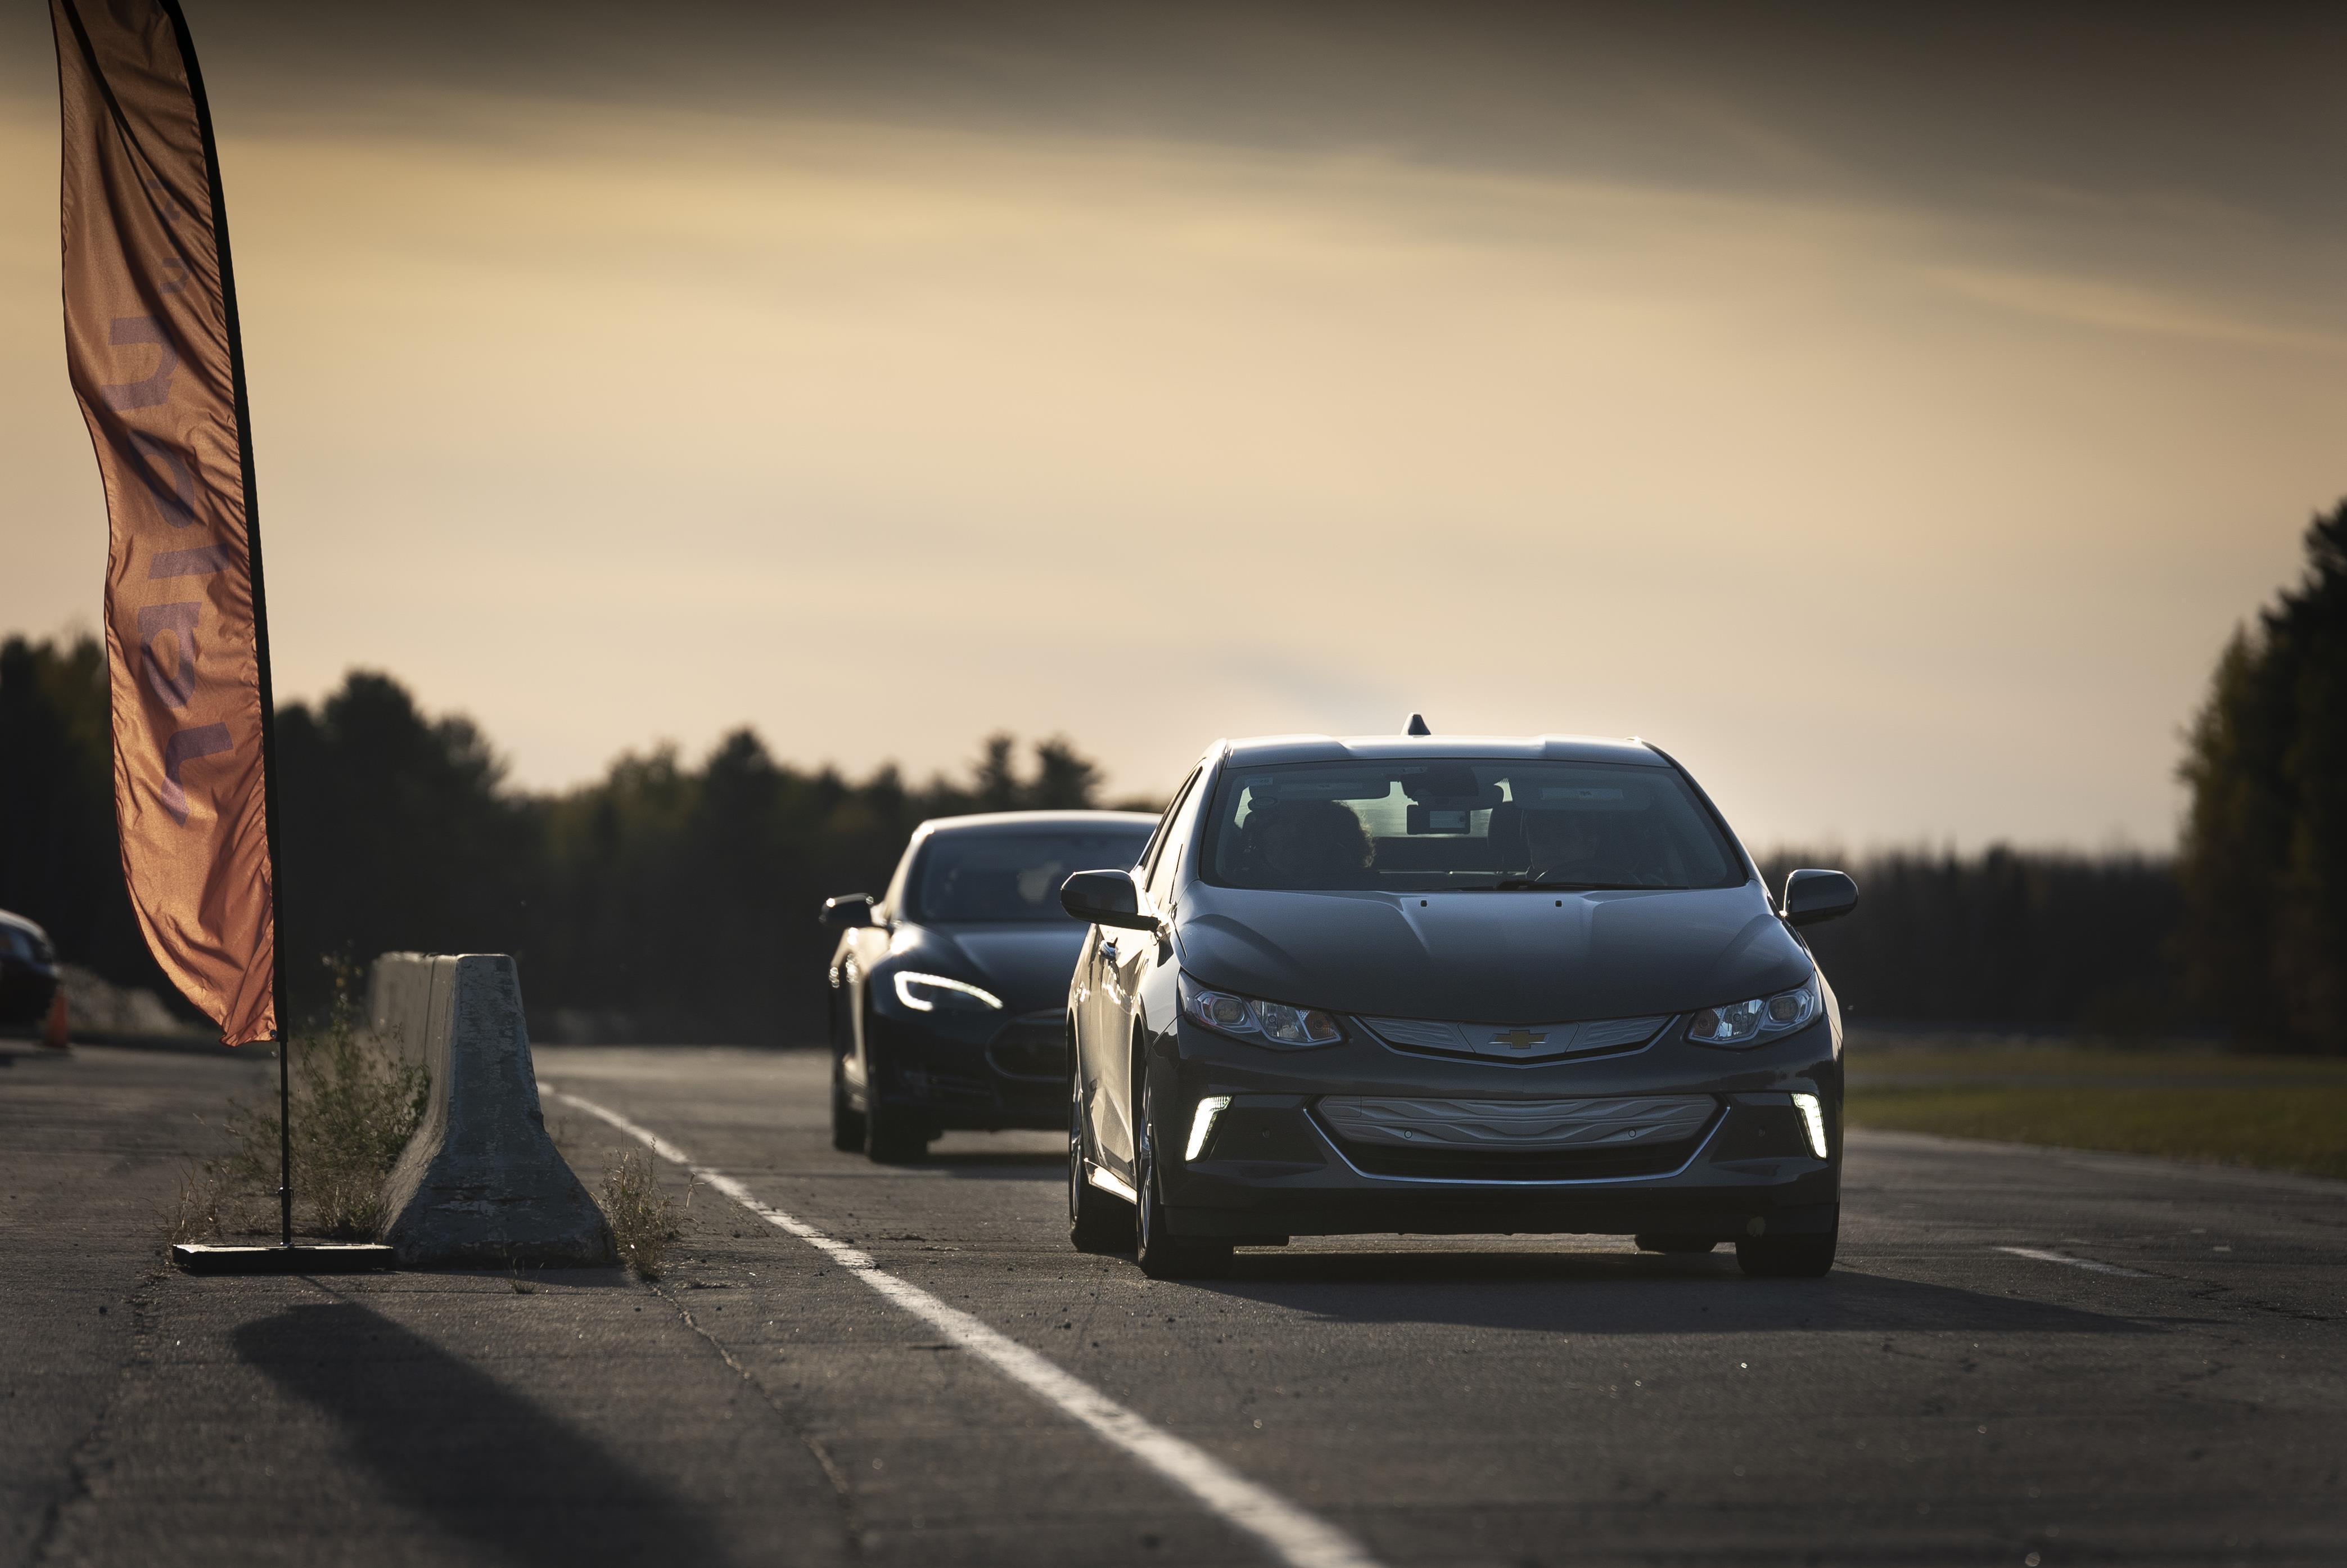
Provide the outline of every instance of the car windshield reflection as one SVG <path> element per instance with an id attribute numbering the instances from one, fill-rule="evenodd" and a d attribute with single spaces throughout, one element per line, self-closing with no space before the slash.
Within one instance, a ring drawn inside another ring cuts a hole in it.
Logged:
<path id="1" fill-rule="evenodd" d="M 1285 890 L 1484 891 L 1657 889 L 1731 886 L 1746 879 L 1740 859 L 1687 784 L 1674 769 L 1596 763 L 1464 759 L 1375 763 L 1315 763 L 1231 771 L 1221 782 L 1210 815 L 1202 867 L 1208 881 L 1227 886 Z"/>
<path id="2" fill-rule="evenodd" d="M 1124 833 L 1039 832 L 999 833 L 954 832 L 935 834 L 924 848 L 913 881 L 915 919 L 936 924 L 1070 921 L 1059 897 L 1061 884 L 1075 870 L 1132 866 L 1148 836 L 1143 829 Z"/>

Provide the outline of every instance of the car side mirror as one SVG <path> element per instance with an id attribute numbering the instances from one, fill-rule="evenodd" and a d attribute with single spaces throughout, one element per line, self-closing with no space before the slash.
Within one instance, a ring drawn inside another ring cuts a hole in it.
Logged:
<path id="1" fill-rule="evenodd" d="M 1860 894 L 1853 880 L 1842 872 L 1825 869 L 1798 869 L 1791 872 L 1786 880 L 1780 916 L 1794 927 L 1807 926 L 1840 917 L 1856 908 Z"/>
<path id="2" fill-rule="evenodd" d="M 822 925 L 833 930 L 870 927 L 876 924 L 874 914 L 875 900 L 872 895 L 857 893 L 827 898 L 824 904 L 820 917 Z"/>
<path id="3" fill-rule="evenodd" d="M 1131 871 L 1104 869 L 1076 872 L 1064 880 L 1061 891 L 1061 907 L 1073 917 L 1093 924 L 1153 931 L 1158 925 L 1153 916 L 1144 913 L 1140 882 Z"/>

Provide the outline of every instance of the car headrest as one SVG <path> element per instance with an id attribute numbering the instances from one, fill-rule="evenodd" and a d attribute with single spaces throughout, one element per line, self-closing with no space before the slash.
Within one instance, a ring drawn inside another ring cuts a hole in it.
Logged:
<path id="1" fill-rule="evenodd" d="M 1528 870 L 1529 852 L 1522 807 L 1512 802 L 1503 802 L 1491 808 L 1487 829 L 1495 868 L 1503 874 Z"/>

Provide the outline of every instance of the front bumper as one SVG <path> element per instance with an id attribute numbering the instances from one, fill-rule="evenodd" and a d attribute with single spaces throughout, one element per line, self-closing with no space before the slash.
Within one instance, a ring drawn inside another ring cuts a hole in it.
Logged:
<path id="1" fill-rule="evenodd" d="M 1066 1022 L 1064 1010 L 1044 1009 L 1010 1017 L 951 1013 L 912 1015 L 875 1010 L 866 1020 L 867 1094 L 941 1130 L 1065 1129 L 1068 1121 Z"/>
<path id="2" fill-rule="evenodd" d="M 1828 1231 L 1834 1225 L 1839 1198 L 1842 1081 L 1839 1050 L 1829 1020 L 1751 1050 L 1720 1050 L 1685 1042 L 1674 1022 L 1654 1043 L 1631 1052 L 1531 1066 L 1438 1059 L 1399 1051 L 1354 1029 L 1346 1043 L 1311 1051 L 1277 1052 L 1219 1036 L 1184 1020 L 1152 1049 L 1152 1098 L 1164 1123 L 1153 1128 L 1171 1229 L 1201 1238 L 1358 1234 L 1661 1233 L 1715 1237 Z M 1522 1151 L 1501 1146 L 1414 1148 L 1367 1135 L 1344 1102 L 1613 1102 L 1642 1097 L 1696 1107 L 1665 1143 Z M 1196 1160 L 1182 1160 L 1201 1099 L 1229 1097 Z M 1818 1158 L 1791 1096 L 1817 1095 L 1826 1118 L 1827 1154 Z"/>

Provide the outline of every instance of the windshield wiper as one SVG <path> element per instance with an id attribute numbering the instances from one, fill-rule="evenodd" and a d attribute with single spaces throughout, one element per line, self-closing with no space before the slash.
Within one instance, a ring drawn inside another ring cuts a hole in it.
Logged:
<path id="1" fill-rule="evenodd" d="M 1553 881 L 1536 877 L 1517 876 L 1500 879 L 1493 886 L 1493 890 L 1535 890 L 1540 889 L 1582 891 L 1608 890 L 1640 890 L 1645 885 L 1563 880 Z"/>

